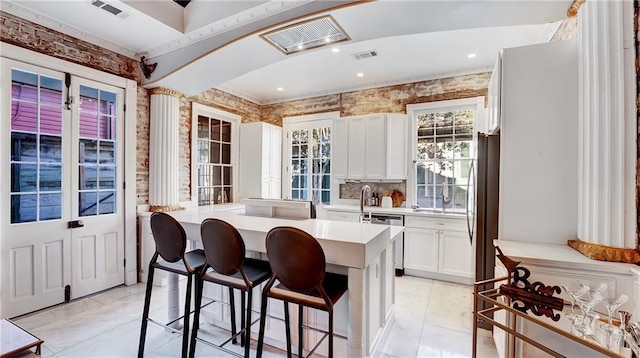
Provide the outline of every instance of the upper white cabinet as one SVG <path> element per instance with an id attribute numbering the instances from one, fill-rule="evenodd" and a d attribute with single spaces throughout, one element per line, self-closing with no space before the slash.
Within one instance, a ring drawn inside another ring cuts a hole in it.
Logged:
<path id="1" fill-rule="evenodd" d="M 349 121 L 347 117 L 340 118 L 333 119 L 331 138 L 332 138 L 332 143 L 331 170 L 334 178 L 343 179 L 347 177 L 347 166 L 348 160 L 347 155 L 348 149 Z"/>
<path id="2" fill-rule="evenodd" d="M 487 124 L 485 130 L 482 128 L 477 129 L 484 133 L 494 133 L 500 128 L 500 103 L 501 97 L 500 93 L 501 87 L 502 56 L 502 51 L 498 54 L 488 86 L 488 108 Z"/>
<path id="3" fill-rule="evenodd" d="M 277 126 L 262 122 L 253 122 L 240 124 L 239 198 L 245 198 L 254 197 L 258 198 L 281 199 L 281 161 L 282 139 L 282 129 Z"/>
<path id="4" fill-rule="evenodd" d="M 359 116 L 336 118 L 333 123 L 333 144 L 332 167 L 333 177 L 337 179 L 373 179 L 377 180 L 394 179 L 406 179 L 407 143 L 407 115 L 395 114 L 372 114 Z"/>

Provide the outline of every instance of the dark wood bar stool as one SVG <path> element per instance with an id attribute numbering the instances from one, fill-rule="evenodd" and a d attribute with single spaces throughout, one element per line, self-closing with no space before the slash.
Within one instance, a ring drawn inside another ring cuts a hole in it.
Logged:
<path id="1" fill-rule="evenodd" d="M 223 347 L 230 341 L 236 342 L 236 336 L 241 335 L 241 344 L 245 346 L 244 357 L 249 357 L 250 347 L 252 288 L 267 280 L 271 275 L 271 270 L 267 262 L 249 258 L 245 258 L 246 252 L 244 241 L 237 229 L 225 221 L 210 218 L 205 220 L 201 224 L 201 236 L 206 258 L 206 262 L 196 279 L 196 295 L 195 310 L 190 349 L 190 358 L 195 356 L 196 341 L 206 343 L 232 355 L 242 356 Z M 227 286 L 229 290 L 229 297 L 231 309 L 231 317 L 232 337 L 219 345 L 208 342 L 197 337 L 199 327 L 203 290 L 203 286 L 205 281 Z M 241 290 L 241 331 L 236 333 L 234 294 L 233 289 Z M 248 296 L 245 302 L 245 292 Z"/>
<path id="2" fill-rule="evenodd" d="M 183 325 L 182 357 L 187 357 L 189 340 L 189 324 L 192 282 L 192 277 L 198 273 L 205 264 L 205 256 L 203 250 L 194 250 L 185 253 L 187 241 L 185 231 L 181 224 L 168 214 L 160 212 L 154 212 L 150 218 L 150 224 L 156 246 L 156 250 L 149 264 L 147 283 L 138 352 L 138 358 L 143 357 L 144 353 L 146 334 L 148 323 L 150 321 L 168 328 L 176 332 L 180 332 L 168 326 L 182 318 L 184 318 Z M 155 268 L 186 276 L 187 282 L 184 311 L 183 315 L 165 324 L 157 323 L 149 317 L 149 313 Z"/>
<path id="3" fill-rule="evenodd" d="M 274 298 L 284 301 L 285 322 L 287 346 L 287 356 L 291 357 L 291 345 L 288 303 L 298 304 L 299 312 L 298 343 L 298 356 L 302 357 L 303 350 L 302 337 L 303 307 L 306 306 L 328 312 L 329 320 L 328 331 L 310 352 L 311 355 L 328 335 L 329 343 L 328 356 L 333 358 L 333 306 L 348 289 L 348 280 L 346 276 L 325 272 L 326 262 L 323 249 L 314 237 L 302 230 L 291 227 L 276 227 L 269 231 L 266 237 L 266 249 L 273 274 L 263 289 L 261 306 L 260 327 L 257 351 L 257 357 L 261 357 L 263 345 L 266 318 L 267 298 Z M 279 284 L 274 286 L 277 279 Z"/>

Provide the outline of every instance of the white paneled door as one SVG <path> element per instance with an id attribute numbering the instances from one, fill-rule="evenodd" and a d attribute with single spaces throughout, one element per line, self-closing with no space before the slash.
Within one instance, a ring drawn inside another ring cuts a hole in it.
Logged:
<path id="1" fill-rule="evenodd" d="M 0 126 L 0 165 L 2 176 L 0 187 L 0 227 L 1 232 L 0 249 L 1 296 L 0 317 L 13 317 L 124 283 L 124 228 L 122 176 L 123 144 L 123 89 L 113 87 L 14 61 L 2 59 L 1 86 L 2 112 Z"/>

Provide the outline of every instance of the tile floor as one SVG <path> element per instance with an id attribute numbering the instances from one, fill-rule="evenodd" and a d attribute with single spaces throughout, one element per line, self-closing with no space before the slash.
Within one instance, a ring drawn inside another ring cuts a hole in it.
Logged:
<path id="1" fill-rule="evenodd" d="M 15 319 L 16 323 L 45 341 L 42 350 L 42 357 L 136 357 L 145 286 L 139 284 L 134 286 L 117 288 Z M 378 345 L 373 357 L 387 358 L 398 357 L 470 357 L 472 342 L 472 286 L 468 286 L 421 278 L 405 276 L 397 279 L 396 319 L 386 336 Z M 149 324 L 145 357 L 179 357 L 182 337 Z M 478 357 L 495 357 L 497 354 L 489 331 L 480 331 Z M 158 287 L 154 292 L 150 315 L 165 309 L 167 289 Z M 224 353 L 202 344 L 198 344 L 197 357 L 211 357 L 224 356 Z M 286 357 L 286 352 L 265 345 L 265 357 Z"/>

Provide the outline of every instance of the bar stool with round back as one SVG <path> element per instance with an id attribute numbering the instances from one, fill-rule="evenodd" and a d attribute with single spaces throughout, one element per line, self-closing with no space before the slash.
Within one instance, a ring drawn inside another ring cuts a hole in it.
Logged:
<path id="1" fill-rule="evenodd" d="M 148 276 L 145 297 L 138 353 L 139 358 L 143 357 L 148 322 L 150 321 L 168 328 L 176 332 L 180 332 L 168 326 L 180 319 L 184 319 L 183 326 L 182 357 L 187 357 L 189 340 L 189 323 L 192 282 L 192 277 L 198 273 L 205 264 L 205 256 L 203 250 L 194 250 L 185 253 L 187 241 L 185 231 L 181 224 L 168 214 L 160 212 L 156 212 L 151 215 L 150 220 L 151 229 L 156 246 L 156 250 L 149 264 Z M 186 276 L 187 280 L 184 314 L 166 324 L 157 323 L 149 317 L 150 302 L 152 293 L 154 273 L 155 269 L 159 269 Z"/>
<path id="2" fill-rule="evenodd" d="M 285 322 L 287 346 L 287 356 L 291 358 L 291 344 L 288 305 L 289 302 L 297 304 L 299 309 L 298 344 L 298 354 L 301 358 L 303 352 L 302 337 L 303 307 L 306 306 L 328 312 L 329 319 L 328 330 L 309 354 L 313 353 L 324 339 L 328 336 L 328 356 L 333 358 L 333 307 L 348 289 L 348 281 L 347 276 L 325 272 L 326 262 L 323 249 L 315 238 L 303 230 L 291 227 L 277 227 L 270 230 L 266 237 L 266 249 L 269 261 L 273 274 L 263 289 L 261 307 L 260 327 L 258 340 L 257 357 L 261 357 L 264 339 L 267 299 L 272 298 L 284 301 Z M 277 279 L 280 283 L 273 286 Z"/>
<path id="3" fill-rule="evenodd" d="M 245 258 L 246 252 L 244 241 L 236 228 L 224 221 L 218 219 L 208 218 L 201 223 L 201 237 L 206 258 L 206 262 L 196 279 L 196 295 L 195 310 L 190 351 L 190 358 L 195 356 L 196 341 L 204 342 L 232 355 L 243 356 L 223 347 L 230 341 L 236 342 L 237 335 L 241 335 L 241 345 L 244 345 L 244 357 L 249 357 L 250 347 L 252 289 L 268 279 L 271 275 L 271 270 L 267 262 L 250 258 Z M 203 286 L 205 281 L 227 286 L 229 290 L 229 298 L 231 309 L 231 317 L 232 337 L 219 345 L 211 343 L 197 337 L 199 327 L 203 290 Z M 234 289 L 241 290 L 241 332 L 236 332 Z M 245 291 L 248 295 L 245 302 Z"/>

